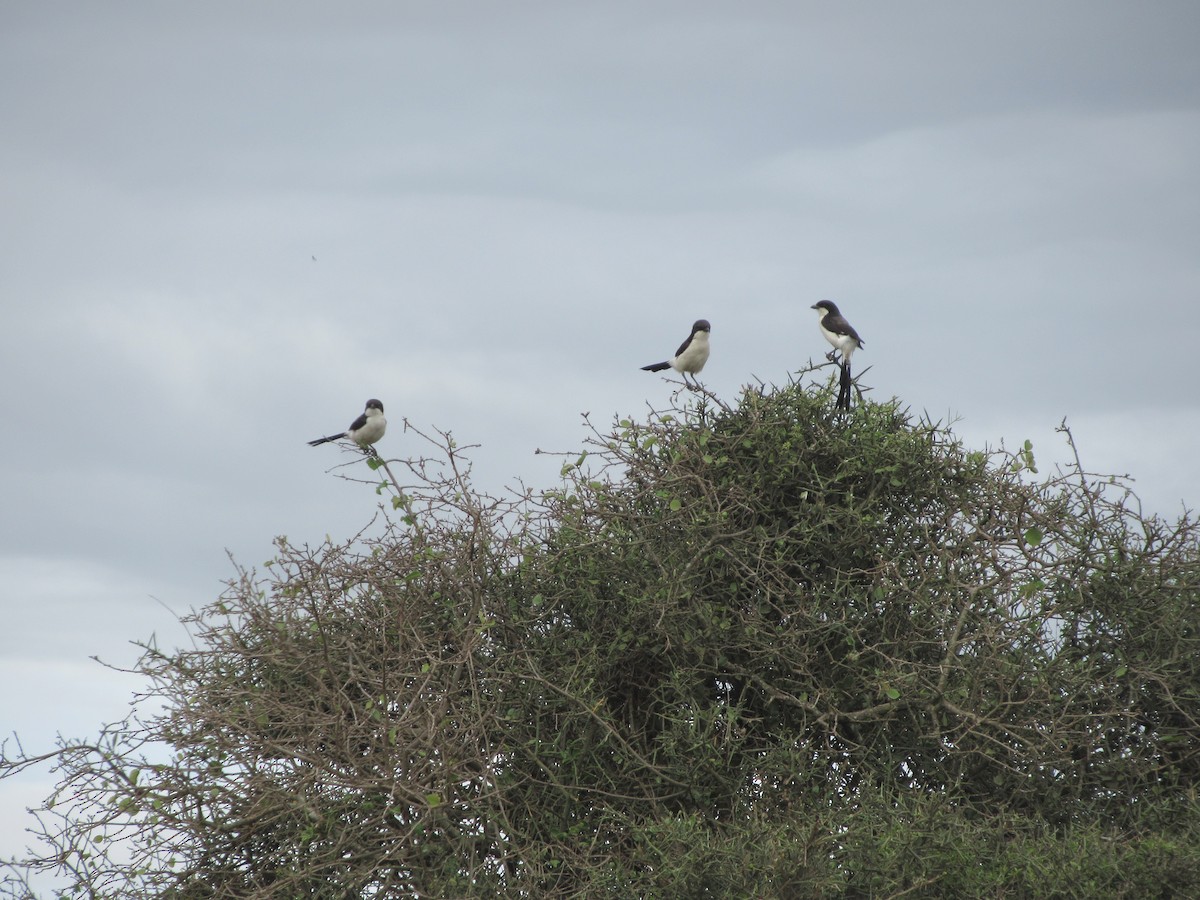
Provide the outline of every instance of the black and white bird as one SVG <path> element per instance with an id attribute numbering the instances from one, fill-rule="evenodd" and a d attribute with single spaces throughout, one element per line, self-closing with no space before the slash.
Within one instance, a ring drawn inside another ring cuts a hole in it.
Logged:
<path id="1" fill-rule="evenodd" d="M 384 436 L 387 424 L 382 403 L 376 399 L 369 399 L 366 404 L 364 412 L 354 420 L 345 432 L 316 439 L 308 442 L 311 447 L 346 438 L 351 440 L 365 451 Z"/>
<path id="2" fill-rule="evenodd" d="M 688 374 L 695 375 L 702 370 L 709 357 L 710 351 L 709 336 L 712 328 L 708 320 L 700 319 L 695 322 L 688 337 L 678 348 L 675 355 L 669 360 L 641 367 L 645 371 L 657 372 L 670 368 L 684 375 L 686 382 Z"/>
<path id="3" fill-rule="evenodd" d="M 849 409 L 851 388 L 850 362 L 851 356 L 855 350 L 863 346 L 864 342 L 832 301 L 822 300 L 810 307 L 817 311 L 820 330 L 824 337 L 835 348 L 826 355 L 832 362 L 840 354 L 841 374 L 839 384 L 839 394 L 836 407 L 840 409 Z"/>

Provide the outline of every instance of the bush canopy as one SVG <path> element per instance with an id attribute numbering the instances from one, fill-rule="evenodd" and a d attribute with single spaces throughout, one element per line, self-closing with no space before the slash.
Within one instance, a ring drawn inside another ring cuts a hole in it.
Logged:
<path id="1" fill-rule="evenodd" d="M 429 437 L 430 457 L 413 460 L 377 535 L 309 548 L 281 540 L 263 575 L 240 569 L 219 600 L 187 618 L 195 646 L 166 652 L 149 645 L 136 669 L 151 685 L 128 718 L 89 742 L 65 742 L 49 756 L 7 755 L 8 775 L 52 758 L 61 786 L 36 817 L 47 850 L 25 863 L 71 876 L 70 897 L 461 897 L 1176 896 L 1200 893 L 1200 559 L 1195 522 L 1144 515 L 1126 483 L 1072 466 L 1040 476 L 1028 443 L 1015 452 L 966 450 L 948 427 L 915 418 L 897 403 L 862 401 L 850 415 L 833 409 L 830 386 L 780 388 L 748 387 L 732 407 L 701 391 L 645 419 L 591 432 L 585 453 L 568 457 L 556 489 L 497 498 L 474 489 L 463 453 L 446 434 Z M 24 896 L 23 874 L 13 867 L 8 895 Z"/>

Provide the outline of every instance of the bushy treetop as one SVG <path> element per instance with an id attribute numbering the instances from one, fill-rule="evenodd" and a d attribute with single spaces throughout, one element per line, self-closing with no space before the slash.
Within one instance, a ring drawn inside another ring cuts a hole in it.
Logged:
<path id="1" fill-rule="evenodd" d="M 476 490 L 454 441 L 434 438 L 442 459 L 416 459 L 383 536 L 302 549 L 282 540 L 264 576 L 243 570 L 218 601 L 189 619 L 196 646 L 168 653 L 149 648 L 139 665 L 163 711 L 112 726 L 97 742 L 64 744 L 56 754 L 64 786 L 40 819 L 54 849 L 39 861 L 75 871 L 80 892 L 105 897 L 688 897 L 1158 895 L 1200 890 L 1200 722 L 1200 557 L 1195 523 L 1143 515 L 1125 483 L 1089 475 L 1079 466 L 1040 476 L 1028 444 L 1014 452 L 966 450 L 947 427 L 915 418 L 896 403 L 863 402 L 851 415 L 833 410 L 828 388 L 748 388 L 732 408 L 707 395 L 590 437 L 586 453 L 568 458 L 557 490 L 496 499 Z M 10 772 L 35 761 L 12 756 Z"/>

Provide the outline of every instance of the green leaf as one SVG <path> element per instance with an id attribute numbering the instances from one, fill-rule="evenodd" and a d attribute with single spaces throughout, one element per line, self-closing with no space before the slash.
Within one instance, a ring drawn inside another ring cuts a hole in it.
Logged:
<path id="1" fill-rule="evenodd" d="M 1024 534 L 1024 539 L 1026 543 L 1032 546 L 1039 546 L 1045 536 L 1042 531 L 1035 526 L 1031 526 Z"/>
<path id="2" fill-rule="evenodd" d="M 678 498 L 673 498 L 670 502 L 670 509 L 672 512 L 676 512 L 680 510 L 682 505 L 682 501 Z"/>
<path id="3" fill-rule="evenodd" d="M 431 809 L 436 808 L 441 805 L 442 799 L 439 793 L 435 792 L 432 792 L 425 795 L 425 800 L 427 804 Z"/>

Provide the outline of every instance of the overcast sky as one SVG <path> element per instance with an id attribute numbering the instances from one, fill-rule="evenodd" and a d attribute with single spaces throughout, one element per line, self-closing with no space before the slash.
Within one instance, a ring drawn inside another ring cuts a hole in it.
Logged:
<path id="1" fill-rule="evenodd" d="M 345 428 L 371 396 L 383 400 L 393 428 L 379 446 L 391 458 L 415 452 L 401 420 L 450 430 L 473 450 L 480 487 L 553 486 L 559 463 L 532 451 L 578 449 L 585 411 L 599 424 L 668 401 L 671 383 L 638 367 L 668 357 L 698 316 L 711 319 L 713 353 L 702 380 L 729 401 L 752 378 L 778 384 L 826 351 L 811 304 L 833 298 L 867 342 L 855 361 L 874 393 L 947 420 L 972 447 L 1032 439 L 1041 462 L 1067 458 L 1054 427 L 1066 416 L 1090 469 L 1131 474 L 1147 506 L 1172 518 L 1200 499 L 1197 349 L 1200 336 L 1200 3 L 1184 2 L 716 2 L 288 3 L 0 3 L 0 383 L 5 439 L 0 444 L 0 731 L 19 732 L 28 751 L 48 750 L 57 731 L 83 738 L 122 714 L 137 684 L 88 660 L 134 661 L 133 640 L 182 641 L 172 616 L 215 599 L 236 560 L 261 566 L 279 533 L 298 543 L 351 536 L 375 514 L 375 493 L 326 473 L 345 456 L 306 440 Z M 23 807 L 47 795 L 53 780 L 47 774 L 0 786 L 0 857 L 22 851 Z"/>

